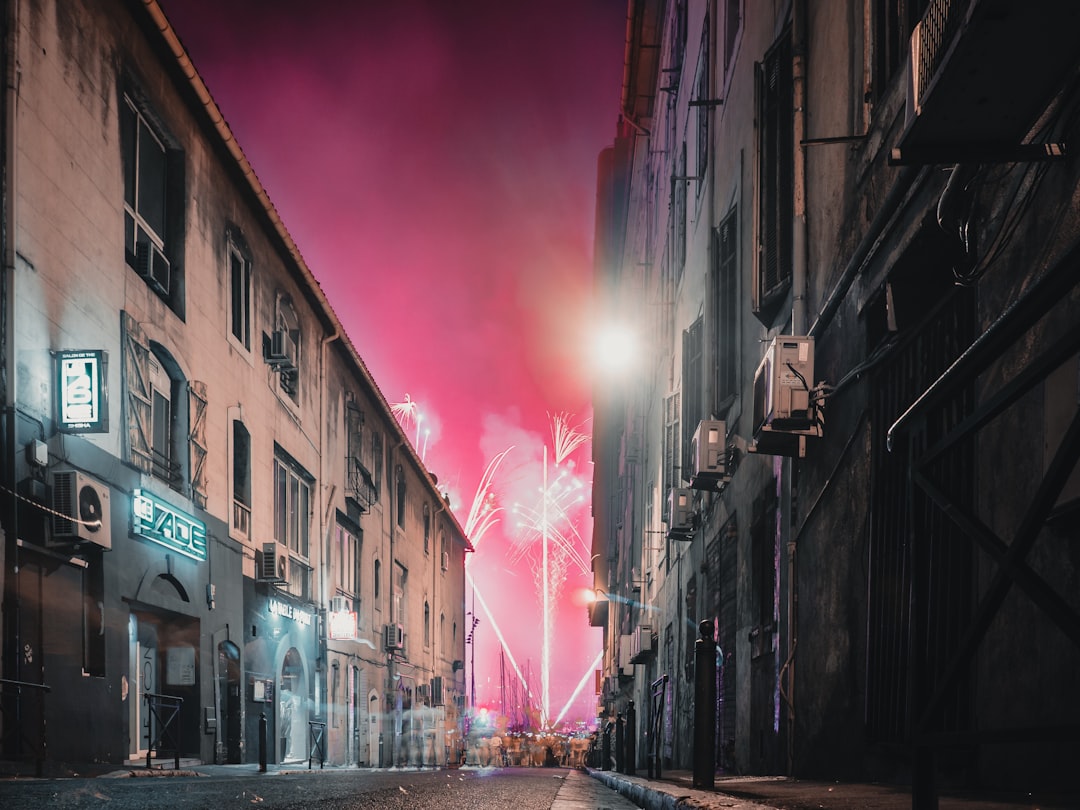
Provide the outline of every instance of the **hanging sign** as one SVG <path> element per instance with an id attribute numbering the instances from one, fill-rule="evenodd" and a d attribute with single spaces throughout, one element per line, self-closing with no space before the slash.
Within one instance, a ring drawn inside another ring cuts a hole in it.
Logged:
<path id="1" fill-rule="evenodd" d="M 58 395 L 59 429 L 66 432 L 81 433 L 108 432 L 107 401 L 105 383 L 106 353 L 101 350 L 63 351 L 56 353 L 56 388 Z"/>

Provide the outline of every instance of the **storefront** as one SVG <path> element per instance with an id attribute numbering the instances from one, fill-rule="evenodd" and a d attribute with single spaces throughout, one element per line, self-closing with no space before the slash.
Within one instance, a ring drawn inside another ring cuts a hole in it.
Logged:
<path id="1" fill-rule="evenodd" d="M 266 761 L 280 763 L 308 760 L 311 723 L 322 722 L 322 673 L 318 666 L 318 618 L 315 606 L 297 599 L 267 584 L 245 579 L 245 603 L 246 609 L 244 662 L 246 667 L 245 677 L 247 746 L 245 757 L 248 762 L 259 762 L 259 723 L 266 718 Z"/>

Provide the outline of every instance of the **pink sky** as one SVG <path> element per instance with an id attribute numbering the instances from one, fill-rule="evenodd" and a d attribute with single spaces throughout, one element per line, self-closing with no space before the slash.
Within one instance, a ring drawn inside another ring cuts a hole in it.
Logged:
<path id="1" fill-rule="evenodd" d="M 511 505 L 522 490 L 535 492 L 552 414 L 565 413 L 587 432 L 591 398 L 582 348 L 587 335 L 597 157 L 614 136 L 622 74 L 626 0 L 463 0 L 405 0 L 390 2 L 307 0 L 160 0 L 308 264 L 390 403 L 412 398 L 426 418 L 426 462 L 448 489 L 458 518 L 463 524 L 487 463 L 513 444 L 493 486 L 502 521 L 480 543 L 468 566 L 521 668 L 530 667 L 539 690 L 539 600 L 529 553 L 517 560 Z M 576 594 L 592 580 L 571 565 L 557 616 L 551 682 L 552 715 L 558 714 L 601 647 Z M 498 701 L 498 644 L 490 617 L 477 605 L 476 681 L 479 703 Z M 587 482 L 591 474 L 587 443 L 571 456 L 573 474 Z M 595 705 L 591 679 L 568 716 L 589 717 Z M 573 522 L 588 548 L 588 502 L 573 507 Z"/>

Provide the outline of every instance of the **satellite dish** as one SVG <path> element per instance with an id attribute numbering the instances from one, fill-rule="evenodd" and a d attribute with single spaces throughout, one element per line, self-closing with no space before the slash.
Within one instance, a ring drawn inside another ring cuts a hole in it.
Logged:
<path id="1" fill-rule="evenodd" d="M 103 512 L 101 500 L 96 488 L 90 485 L 85 485 L 80 488 L 78 496 L 78 504 L 79 520 L 83 522 L 87 531 L 96 532 L 101 529 Z"/>

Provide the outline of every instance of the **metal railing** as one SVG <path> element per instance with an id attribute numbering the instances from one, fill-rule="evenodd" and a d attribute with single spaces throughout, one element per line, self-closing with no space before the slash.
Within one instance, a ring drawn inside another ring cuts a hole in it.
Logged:
<path id="1" fill-rule="evenodd" d="M 44 718 L 44 694 L 51 692 L 51 687 L 43 684 L 0 678 L 0 687 L 3 687 L 3 695 L 0 701 L 0 713 L 3 717 L 5 733 L 9 727 L 15 742 L 14 753 L 17 758 L 21 756 L 24 745 L 33 751 L 36 776 L 41 777 L 43 773 L 43 764 L 47 754 L 46 724 Z M 41 696 L 39 703 L 39 718 L 40 738 L 36 744 L 24 732 L 22 722 L 22 688 L 40 690 Z M 9 700 L 13 696 L 14 704 L 9 706 Z M 8 714 L 9 709 L 14 709 L 12 713 Z"/>
<path id="2" fill-rule="evenodd" d="M 661 779 L 662 747 L 661 734 L 668 676 L 664 674 L 652 683 L 650 689 L 650 710 L 648 740 L 648 779 Z"/>
<path id="3" fill-rule="evenodd" d="M 180 749 L 180 733 L 179 712 L 184 698 L 175 696 L 146 692 L 144 696 L 148 706 L 149 714 L 147 721 L 147 757 L 146 768 L 151 768 L 152 755 L 156 752 L 160 756 L 163 752 L 172 751 L 174 758 L 174 768 L 179 771 Z M 154 733 L 155 722 L 157 726 L 157 734 Z"/>
<path id="4" fill-rule="evenodd" d="M 314 759 L 318 758 L 321 770 L 324 766 L 325 760 L 325 745 L 326 723 L 321 721 L 312 721 L 308 720 L 309 732 L 309 759 L 308 766 L 310 771 Z"/>

